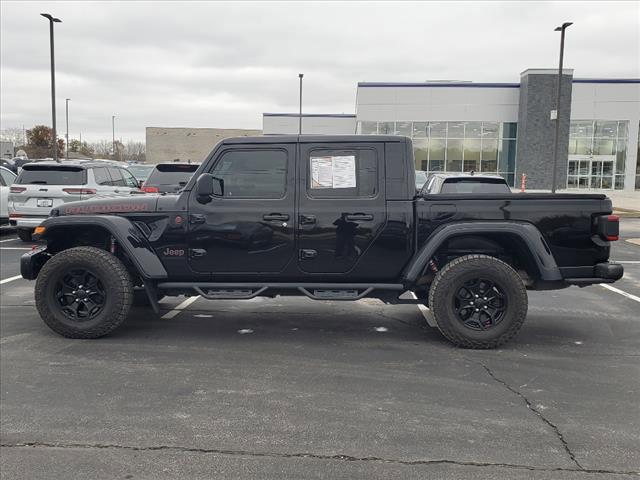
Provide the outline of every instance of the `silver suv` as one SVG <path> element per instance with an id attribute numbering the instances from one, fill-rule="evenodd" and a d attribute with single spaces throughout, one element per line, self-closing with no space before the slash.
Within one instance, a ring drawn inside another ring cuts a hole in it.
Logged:
<path id="1" fill-rule="evenodd" d="M 24 241 L 30 241 L 35 227 L 48 217 L 51 209 L 64 203 L 91 198 L 95 196 L 125 196 L 135 193 L 143 193 L 139 188 L 139 183 L 125 167 L 114 162 L 100 161 L 72 161 L 56 163 L 51 161 L 25 164 L 10 189 L 8 201 L 9 224 L 16 227 L 19 238 Z"/>

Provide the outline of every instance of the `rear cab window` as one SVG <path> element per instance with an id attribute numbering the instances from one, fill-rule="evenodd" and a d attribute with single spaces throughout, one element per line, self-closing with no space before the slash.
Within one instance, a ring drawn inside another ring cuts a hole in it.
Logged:
<path id="1" fill-rule="evenodd" d="M 445 194 L 455 194 L 464 193 L 462 194 L 485 193 L 498 194 L 511 193 L 511 191 L 502 179 L 480 178 L 475 179 L 471 178 L 463 178 L 459 179 L 455 178 L 450 178 L 445 180 L 441 188 L 440 193 Z"/>
<path id="2" fill-rule="evenodd" d="M 193 174 L 198 168 L 200 164 L 160 164 L 154 169 L 145 182 L 146 185 L 173 185 L 186 184 Z"/>
<path id="3" fill-rule="evenodd" d="M 15 183 L 20 184 L 60 185 L 82 185 L 86 183 L 86 170 L 81 167 L 64 165 L 25 165 L 22 170 Z"/>

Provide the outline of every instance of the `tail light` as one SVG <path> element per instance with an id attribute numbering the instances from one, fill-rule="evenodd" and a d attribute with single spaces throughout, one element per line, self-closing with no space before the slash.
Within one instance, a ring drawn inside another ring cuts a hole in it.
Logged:
<path id="1" fill-rule="evenodd" d="M 65 193 L 79 195 L 90 195 L 95 194 L 97 193 L 96 189 L 86 188 L 65 188 L 63 189 L 62 189 Z"/>
<path id="2" fill-rule="evenodd" d="M 26 187 L 22 187 L 12 186 L 10 188 L 10 193 L 21 193 L 25 191 L 26 189 Z"/>
<path id="3" fill-rule="evenodd" d="M 617 241 L 619 238 L 619 217 L 616 215 L 603 215 L 598 217 L 597 222 L 597 232 L 600 238 L 607 241 Z"/>
<path id="4" fill-rule="evenodd" d="M 146 193 L 159 193 L 159 189 L 157 187 L 151 186 L 147 186 L 143 185 L 142 187 L 142 191 Z"/>

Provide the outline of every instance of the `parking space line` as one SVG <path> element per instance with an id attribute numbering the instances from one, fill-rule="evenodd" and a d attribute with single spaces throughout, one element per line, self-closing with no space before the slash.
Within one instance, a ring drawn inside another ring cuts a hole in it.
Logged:
<path id="1" fill-rule="evenodd" d="M 0 240 L 0 244 L 1 243 L 12 241 L 18 240 L 17 236 L 16 238 L 12 238 L 3 240 Z"/>
<path id="2" fill-rule="evenodd" d="M 8 283 L 15 280 L 21 279 L 23 277 L 20 275 L 16 275 L 18 276 L 11 277 L 1 280 L 0 279 L 0 284 L 3 284 Z"/>
<path id="3" fill-rule="evenodd" d="M 612 263 L 629 264 L 640 264 L 640 261 L 615 261 Z"/>
<path id="4" fill-rule="evenodd" d="M 0 247 L 0 250 L 32 250 L 31 248 L 25 247 Z"/>
<path id="5" fill-rule="evenodd" d="M 640 303 L 640 297 L 636 296 L 624 291 L 606 284 L 599 284 L 600 286 L 605 288 L 611 291 L 621 295 L 625 297 Z"/>
<path id="6" fill-rule="evenodd" d="M 163 319 L 171 319 L 177 315 L 183 310 L 200 298 L 200 294 L 199 296 L 190 297 L 185 300 L 179 304 L 172 310 L 168 312 L 161 317 Z"/>

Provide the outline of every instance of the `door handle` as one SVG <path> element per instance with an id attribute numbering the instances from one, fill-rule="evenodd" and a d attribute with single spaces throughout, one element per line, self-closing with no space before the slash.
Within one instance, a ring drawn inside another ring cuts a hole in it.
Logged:
<path id="1" fill-rule="evenodd" d="M 120 193 L 120 190 L 116 189 L 115 188 L 114 193 Z"/>
<path id="2" fill-rule="evenodd" d="M 347 214 L 345 218 L 348 221 L 372 221 L 374 217 L 373 216 L 372 214 L 356 213 L 352 214 Z"/>
<path id="3" fill-rule="evenodd" d="M 190 249 L 190 255 L 192 258 L 197 257 L 201 257 L 205 256 L 207 252 L 206 251 L 205 249 Z"/>
<path id="4" fill-rule="evenodd" d="M 316 217 L 313 215 L 300 215 L 299 218 L 299 224 L 302 225 L 311 225 L 316 223 Z"/>
<path id="5" fill-rule="evenodd" d="M 191 214 L 189 217 L 189 222 L 192 224 L 200 224 L 205 223 L 206 218 L 205 215 L 201 214 Z"/>
<path id="6" fill-rule="evenodd" d="M 263 215 L 263 220 L 268 221 L 288 221 L 289 219 L 289 215 L 285 214 L 275 213 L 270 213 L 272 214 L 267 214 Z"/>

